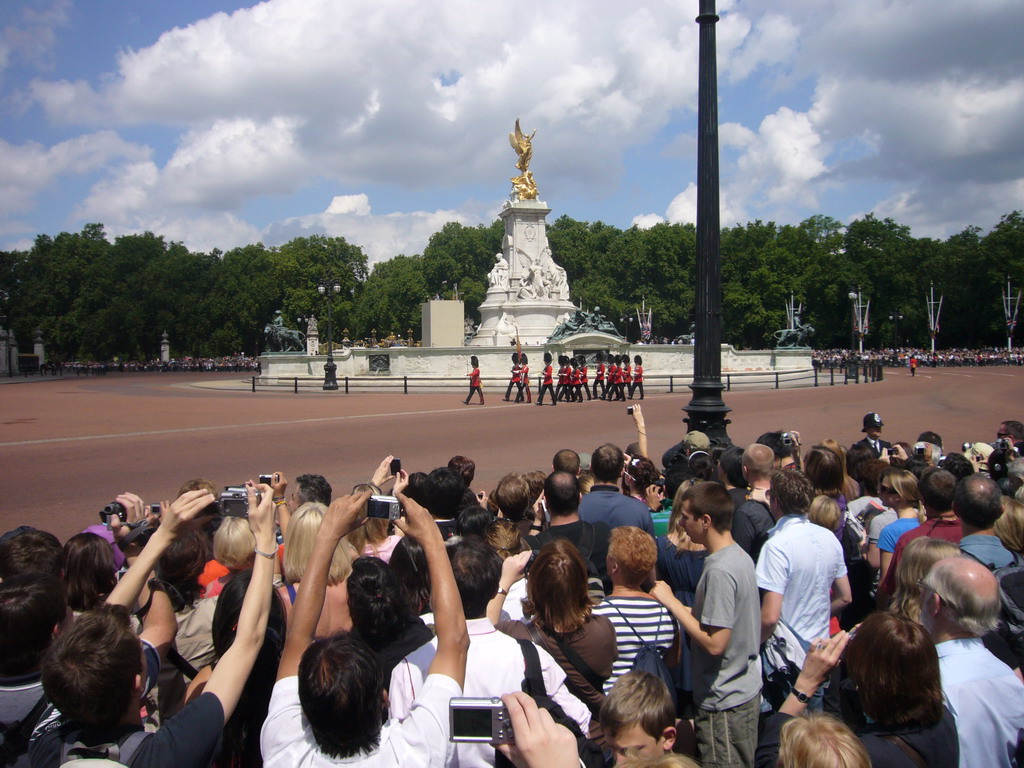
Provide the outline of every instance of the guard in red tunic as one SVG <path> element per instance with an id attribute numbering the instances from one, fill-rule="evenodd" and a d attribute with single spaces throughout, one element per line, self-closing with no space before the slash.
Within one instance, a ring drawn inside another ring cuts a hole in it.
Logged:
<path id="1" fill-rule="evenodd" d="M 504 399 L 506 402 L 510 401 L 510 397 L 513 387 L 521 387 L 520 383 L 521 371 L 519 360 L 519 354 L 514 352 L 512 355 L 512 364 L 511 375 Z"/>
<path id="2" fill-rule="evenodd" d="M 470 359 L 472 371 L 468 374 L 470 390 L 464 404 L 468 405 L 474 393 L 479 394 L 480 404 L 484 406 L 484 398 L 482 390 L 478 358 L 474 355 Z"/>
<path id="3" fill-rule="evenodd" d="M 570 369 L 569 379 L 571 400 L 574 402 L 582 402 L 581 385 L 581 377 L 580 373 L 579 362 L 577 358 L 573 357 L 570 361 L 571 368 Z"/>
<path id="4" fill-rule="evenodd" d="M 598 397 L 598 387 L 601 391 L 600 398 L 605 400 L 607 392 L 605 384 L 606 367 L 605 364 L 605 353 L 599 350 L 596 355 L 597 366 L 596 369 L 596 374 L 593 391 L 594 397 Z"/>
<path id="5" fill-rule="evenodd" d="M 553 384 L 553 378 L 552 357 L 549 352 L 544 352 L 544 361 L 545 365 L 542 376 L 542 383 L 539 392 L 537 405 L 542 405 L 543 397 L 545 392 L 549 392 L 552 406 L 557 405 L 556 396 Z"/>
<path id="6" fill-rule="evenodd" d="M 639 391 L 639 399 L 644 400 L 644 388 L 643 384 L 644 378 L 644 373 L 641 356 L 637 355 L 634 358 L 633 381 L 630 390 L 629 399 L 633 399 L 636 392 Z"/>
<path id="7" fill-rule="evenodd" d="M 586 393 L 588 402 L 593 399 L 590 387 L 588 383 L 588 366 L 585 357 L 581 355 L 579 358 L 580 368 L 580 375 L 582 388 Z"/>
<path id="8" fill-rule="evenodd" d="M 525 392 L 525 399 L 526 403 L 532 403 L 530 385 L 528 359 L 526 353 L 520 353 L 521 378 L 519 388 L 516 399 L 516 403 L 522 402 Z"/>
<path id="9" fill-rule="evenodd" d="M 628 355 L 623 355 L 622 358 L 623 363 L 621 376 L 622 380 L 622 400 L 625 401 L 626 397 L 626 391 L 632 391 L 632 385 L 631 362 Z"/>
<path id="10" fill-rule="evenodd" d="M 568 358 L 564 355 L 559 355 L 559 364 L 558 383 L 556 389 L 556 401 L 564 400 L 569 401 L 569 396 L 568 388 L 569 386 L 569 373 Z"/>

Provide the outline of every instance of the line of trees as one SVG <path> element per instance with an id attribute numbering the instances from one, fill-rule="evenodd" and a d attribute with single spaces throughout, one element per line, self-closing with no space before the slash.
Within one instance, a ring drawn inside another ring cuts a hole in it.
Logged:
<path id="1" fill-rule="evenodd" d="M 31 250 L 0 252 L 0 306 L 24 349 L 40 327 L 51 359 L 148 359 L 158 356 L 161 334 L 167 330 L 176 354 L 211 356 L 261 352 L 264 326 L 280 308 L 288 325 L 299 328 L 298 317 L 326 317 L 325 301 L 315 290 L 320 278 L 339 279 L 343 290 L 331 299 L 336 333 L 347 327 L 351 338 L 420 332 L 420 302 L 439 294 L 449 297 L 456 284 L 469 316 L 477 319 L 495 253 L 501 251 L 502 222 L 469 228 L 452 222 L 433 235 L 422 254 L 397 256 L 370 269 L 364 251 L 342 238 L 313 235 L 272 248 L 259 243 L 222 252 L 198 253 L 151 233 L 108 239 L 101 223 L 86 225 L 81 232 L 38 236 Z M 868 346 L 928 345 L 926 295 L 932 282 L 943 299 L 940 347 L 998 346 L 1005 343 L 1006 327 L 999 295 L 1009 276 L 1017 287 L 1024 281 L 1024 218 L 1019 210 L 1004 216 L 988 234 L 973 226 L 944 240 L 912 237 L 909 227 L 869 215 L 845 225 L 830 217 L 814 216 L 794 226 L 758 221 L 721 230 L 723 341 L 745 348 L 770 347 L 774 330 L 786 327 L 785 303 L 792 293 L 804 306 L 803 319 L 816 327 L 813 343 L 820 349 L 850 345 L 852 287 L 872 301 Z M 692 225 L 661 224 L 646 230 L 583 222 L 562 216 L 547 227 L 554 258 L 566 269 L 574 301 L 616 320 L 632 315 L 643 300 L 654 312 L 654 335 L 671 337 L 687 332 L 693 317 L 697 233 Z M 901 314 L 898 335 L 889 314 Z"/>

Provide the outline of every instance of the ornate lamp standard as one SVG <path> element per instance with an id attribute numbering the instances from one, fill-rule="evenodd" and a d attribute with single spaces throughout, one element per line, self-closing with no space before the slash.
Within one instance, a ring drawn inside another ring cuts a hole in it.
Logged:
<path id="1" fill-rule="evenodd" d="M 725 417 L 729 411 L 721 396 L 724 386 L 721 380 L 721 289 L 719 169 L 716 39 L 715 25 L 719 18 L 716 12 L 715 0 L 699 0 L 699 14 L 696 20 L 699 26 L 698 81 L 697 202 L 696 341 L 694 351 L 694 378 L 691 385 L 692 397 L 686 408 L 688 429 L 705 432 L 714 444 L 727 445 L 731 443 L 726 427 L 731 422 Z"/>
<path id="2" fill-rule="evenodd" d="M 325 374 L 323 390 L 338 390 L 338 385 L 336 374 L 336 365 L 333 359 L 332 334 L 332 296 L 339 294 L 341 290 L 341 282 L 336 279 L 331 280 L 323 279 L 317 283 L 317 292 L 326 299 L 328 318 L 327 332 L 328 358 L 324 366 Z"/>
<path id="3" fill-rule="evenodd" d="M 852 301 L 853 309 L 853 329 L 857 337 L 859 354 L 863 354 L 864 348 L 864 337 L 868 331 L 870 300 L 864 303 L 860 287 L 855 290 L 851 289 L 847 296 Z"/>

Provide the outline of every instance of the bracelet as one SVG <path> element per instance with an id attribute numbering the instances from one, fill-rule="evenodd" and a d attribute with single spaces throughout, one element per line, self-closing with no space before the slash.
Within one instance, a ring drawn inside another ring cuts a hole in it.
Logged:
<path id="1" fill-rule="evenodd" d="M 508 590 L 503 588 L 499 586 L 499 588 L 497 594 L 501 595 L 508 596 L 509 592 Z"/>
<path id="2" fill-rule="evenodd" d="M 281 502 L 285 500 L 285 496 L 281 495 L 283 496 L 274 496 L 272 497 L 274 502 L 277 503 Z"/>
<path id="3" fill-rule="evenodd" d="M 274 500 L 274 504 L 275 506 L 279 506 L 287 504 L 287 500 L 282 498 L 283 499 L 278 500 Z"/>
<path id="4" fill-rule="evenodd" d="M 257 547 L 254 548 L 254 553 L 268 559 L 273 559 L 275 555 L 275 552 L 267 553 L 262 551 Z"/>

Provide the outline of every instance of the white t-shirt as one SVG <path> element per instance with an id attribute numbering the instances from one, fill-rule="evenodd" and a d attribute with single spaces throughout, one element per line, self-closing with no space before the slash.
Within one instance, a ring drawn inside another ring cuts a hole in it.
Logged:
<path id="1" fill-rule="evenodd" d="M 801 639 L 808 643 L 828 635 L 831 606 L 830 590 L 834 581 L 847 575 L 842 548 L 835 534 L 799 515 L 786 515 L 769 532 L 769 536 L 760 553 L 756 568 L 758 588 L 783 595 L 781 617 Z"/>
<path id="2" fill-rule="evenodd" d="M 390 720 L 382 728 L 379 747 L 371 753 L 363 753 L 344 759 L 332 758 L 321 753 L 315 741 L 309 724 L 302 712 L 298 690 L 298 676 L 280 679 L 274 686 L 267 717 L 261 732 L 261 749 L 265 768 L 313 768 L 336 765 L 356 765 L 376 768 L 443 768 L 452 756 L 453 745 L 450 741 L 449 700 L 462 695 L 462 690 L 454 680 L 444 675 L 434 674 L 428 676 L 405 721 Z"/>
<path id="3" fill-rule="evenodd" d="M 470 639 L 464 688 L 466 697 L 490 697 L 521 690 L 525 669 L 522 651 L 517 640 L 501 632 L 486 618 L 466 620 Z M 414 704 L 419 702 L 429 666 L 436 652 L 435 638 L 410 654 L 394 668 L 389 693 L 391 716 L 404 720 L 415 711 Z M 544 648 L 537 647 L 545 690 L 580 726 L 583 733 L 589 733 L 590 710 L 565 687 L 565 672 Z M 454 756 L 449 764 L 450 768 L 484 768 L 494 765 L 494 747 L 489 744 L 461 743 L 456 746 Z"/>

